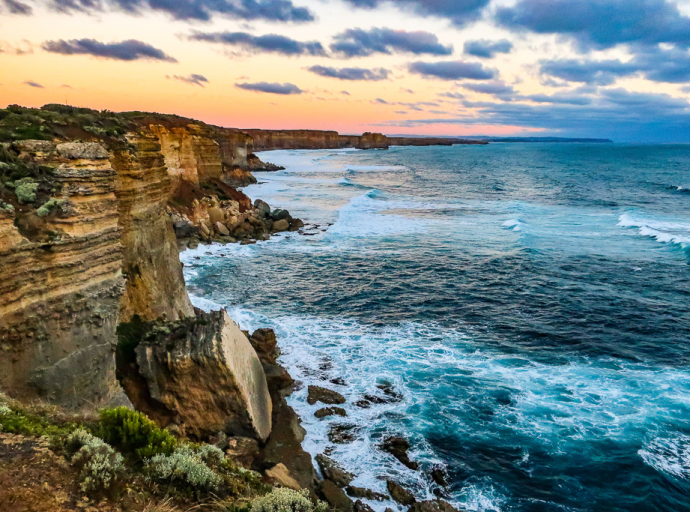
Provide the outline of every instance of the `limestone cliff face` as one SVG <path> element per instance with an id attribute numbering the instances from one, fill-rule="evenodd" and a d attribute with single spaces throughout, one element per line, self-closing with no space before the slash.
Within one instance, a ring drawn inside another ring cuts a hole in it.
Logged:
<path id="1" fill-rule="evenodd" d="M 341 147 L 340 138 L 338 133 L 334 131 L 302 130 L 261 130 L 249 129 L 251 130 L 243 130 L 253 138 L 253 151 L 262 151 L 278 149 L 335 149 Z"/>
<path id="2" fill-rule="evenodd" d="M 188 316 L 193 316 L 194 312 L 185 289 L 183 275 L 171 220 L 165 208 L 171 196 L 172 180 L 168 173 L 158 137 L 153 133 L 142 132 L 126 136 L 131 149 L 115 150 L 114 165 L 117 171 L 117 188 L 119 223 L 122 228 L 122 244 L 124 248 L 123 271 L 127 278 L 127 285 L 120 305 L 120 322 L 127 322 L 136 314 L 143 320 L 167 319 L 174 320 Z"/>
<path id="3" fill-rule="evenodd" d="M 114 342 L 120 304 L 125 282 L 122 272 L 123 250 L 121 242 L 122 228 L 118 223 L 118 203 L 116 195 L 116 174 L 107 151 L 97 145 L 89 147 L 90 155 L 76 154 L 71 146 L 48 143 L 33 144 L 29 142 L 15 143 L 14 148 L 20 155 L 53 168 L 55 195 L 65 200 L 58 211 L 42 219 L 30 210 L 2 214 L 0 225 L 0 387 L 19 395 L 37 396 L 54 402 L 81 405 L 87 400 L 95 404 L 112 402 L 123 398 L 114 373 Z"/>

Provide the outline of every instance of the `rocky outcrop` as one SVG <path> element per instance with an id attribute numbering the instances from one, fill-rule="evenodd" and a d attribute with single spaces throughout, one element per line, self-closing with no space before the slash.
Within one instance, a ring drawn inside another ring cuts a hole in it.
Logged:
<path id="1" fill-rule="evenodd" d="M 145 412 L 161 426 L 175 425 L 176 430 L 197 439 L 205 439 L 220 431 L 228 435 L 250 437 L 264 442 L 270 434 L 272 406 L 265 375 L 260 361 L 245 335 L 230 318 L 225 310 L 206 314 L 199 311 L 197 317 L 171 323 L 153 324 L 133 350 L 139 375 L 122 381 L 135 407 Z M 130 377 L 129 370 L 123 368 L 123 373 Z M 143 382 L 145 390 L 137 389 Z M 131 365 L 132 361 L 122 361 Z"/>
<path id="2" fill-rule="evenodd" d="M 339 134 L 335 131 L 303 130 L 270 130 L 248 129 L 250 130 L 242 130 L 253 138 L 253 151 L 263 151 L 281 149 L 336 149 L 341 147 L 340 143 Z"/>
<path id="3" fill-rule="evenodd" d="M 388 141 L 391 146 L 416 146 L 420 147 L 427 146 L 441 146 L 464 145 L 485 145 L 490 144 L 486 141 L 482 140 L 442 137 L 388 137 Z"/>

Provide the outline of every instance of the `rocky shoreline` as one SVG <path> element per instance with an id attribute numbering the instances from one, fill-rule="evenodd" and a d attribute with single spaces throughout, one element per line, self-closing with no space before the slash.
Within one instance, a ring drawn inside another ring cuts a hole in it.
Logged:
<path id="1" fill-rule="evenodd" d="M 217 127 L 174 116 L 136 112 L 120 114 L 50 104 L 38 110 L 13 106 L 0 111 L 0 284 L 0 388 L 14 408 L 0 404 L 0 427 L 20 432 L 15 423 L 36 417 L 22 409 L 40 403 L 84 417 L 122 405 L 146 415 L 136 425 L 155 425 L 161 437 L 187 446 L 176 455 L 203 467 L 197 442 L 205 454 L 220 449 L 226 459 L 202 468 L 211 480 L 245 478 L 236 466 L 257 472 L 264 485 L 303 490 L 314 500 L 324 499 L 334 510 L 368 512 L 372 510 L 363 500 L 382 500 L 385 496 L 353 486 L 326 454 L 318 458 L 320 475 L 302 445 L 305 433 L 299 418 L 286 400 L 297 384 L 277 360 L 279 352 L 273 331 L 242 332 L 225 311 L 206 313 L 193 307 L 186 290 L 178 252 L 210 243 L 260 243 L 279 233 L 292 232 L 308 236 L 319 230 L 260 200 L 252 202 L 239 188 L 257 182 L 250 171 L 273 171 L 281 168 L 263 162 L 252 152 L 257 146 L 279 144 L 300 148 L 333 144 L 368 148 L 388 145 L 380 133 L 351 137 L 309 132 L 264 134 Z M 412 511 L 453 510 L 443 501 L 419 502 L 395 482 L 388 482 L 391 498 Z M 325 405 L 317 414 L 343 416 L 342 396 L 321 387 L 310 391 L 310 399 Z M 391 439 L 381 446 L 408 467 L 415 469 L 404 440 Z M 100 449 L 116 467 L 120 456 L 102 439 L 86 432 L 79 439 Z M 123 498 L 113 496 L 92 510 L 142 510 Z M 20 480 L 22 452 L 0 452 L 0 477 L 4 460 Z M 46 432 L 68 428 L 43 411 L 37 420 Z M 74 483 L 63 482 L 72 503 L 79 492 Z M 53 472 L 43 478 L 38 467 L 35 479 L 58 478 Z M 11 438 L 18 443 L 40 446 L 27 439 Z M 132 471 L 142 472 L 141 459 Z M 67 438 L 50 441 L 63 446 Z M 230 498 L 234 486 L 223 491 Z M 9 496 L 0 491 L 0 503 Z M 49 510 L 74 510 L 66 506 Z"/>

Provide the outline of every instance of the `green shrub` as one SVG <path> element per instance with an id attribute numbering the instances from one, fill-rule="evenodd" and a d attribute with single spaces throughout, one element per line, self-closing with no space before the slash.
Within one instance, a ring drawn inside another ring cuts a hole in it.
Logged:
<path id="1" fill-rule="evenodd" d="M 272 492 L 264 496 L 253 501 L 251 508 L 251 512 L 328 512 L 328 506 L 323 502 L 318 502 L 315 506 L 311 500 L 307 490 L 296 491 L 288 488 L 275 488 Z"/>
<path id="2" fill-rule="evenodd" d="M 185 486 L 194 492 L 217 490 L 222 481 L 221 476 L 212 469 L 202 458 L 202 454 L 209 455 L 207 453 L 188 445 L 178 447 L 171 455 L 157 455 L 146 461 L 146 468 L 152 480 L 172 484 Z"/>
<path id="3" fill-rule="evenodd" d="M 77 430 L 70 435 L 65 444 L 66 450 L 71 454 L 71 464 L 80 468 L 81 490 L 89 495 L 97 492 L 110 490 L 123 474 L 125 469 L 123 457 L 101 439 L 90 434 L 83 430 Z"/>
<path id="4" fill-rule="evenodd" d="M 72 433 L 78 426 L 74 423 L 55 423 L 43 417 L 25 412 L 14 407 L 9 407 L 4 405 L 0 407 L 0 431 L 15 434 L 55 437 L 63 436 Z"/>
<path id="5" fill-rule="evenodd" d="M 53 211 L 58 209 L 65 203 L 64 199 L 51 198 L 45 203 L 37 209 L 36 214 L 40 217 L 45 217 L 49 215 Z"/>
<path id="6" fill-rule="evenodd" d="M 26 177 L 14 182 L 15 193 L 17 197 L 20 204 L 25 204 L 30 203 L 36 200 L 36 193 L 39 185 L 32 178 Z"/>
<path id="7" fill-rule="evenodd" d="M 6 202 L 0 201 L 0 210 L 3 210 L 7 212 L 13 212 L 15 209 L 13 205 L 5 203 Z"/>
<path id="8" fill-rule="evenodd" d="M 160 454 L 168 455 L 174 451 L 178 444 L 177 440 L 166 430 L 160 428 L 144 414 L 124 407 L 100 410 L 101 425 L 99 434 L 105 441 L 127 453 L 132 453 L 143 459 Z"/>

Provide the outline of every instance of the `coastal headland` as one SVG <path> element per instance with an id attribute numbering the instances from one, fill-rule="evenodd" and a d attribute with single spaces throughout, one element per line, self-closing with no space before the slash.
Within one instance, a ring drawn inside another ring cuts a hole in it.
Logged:
<path id="1" fill-rule="evenodd" d="M 298 417 L 285 400 L 296 383 L 277 362 L 280 341 L 271 330 L 244 331 L 224 312 L 205 313 L 193 307 L 185 287 L 179 251 L 205 243 L 257 243 L 283 231 L 300 232 L 304 222 L 260 200 L 252 202 L 239 188 L 257 182 L 251 172 L 280 169 L 259 159 L 253 152 L 275 149 L 386 149 L 392 145 L 444 145 L 482 142 L 457 139 L 389 138 L 376 132 L 353 136 L 326 131 L 243 130 L 219 127 L 176 116 L 139 112 L 117 113 L 48 104 L 39 110 L 13 106 L 0 111 L 0 350 L 0 435 L 4 444 L 18 447 L 0 450 L 0 474 L 9 484 L 0 494 L 0 504 L 9 503 L 18 510 L 74 510 L 78 501 L 96 510 L 143 510 L 135 500 L 121 498 L 125 489 L 155 503 L 199 503 L 214 496 L 226 505 L 241 508 L 277 487 L 299 490 L 319 507 L 319 499 L 338 510 L 372 511 L 362 499 L 387 499 L 364 489 L 350 488 L 347 476 L 325 455 L 319 458 L 320 476 L 300 444 L 305 434 Z M 412 511 L 455 510 L 443 500 L 417 503 L 414 496 L 391 480 L 388 487 L 392 498 Z M 190 459 L 206 477 L 205 484 L 181 495 L 171 479 L 189 476 Z M 132 429 L 150 440 L 128 455 L 128 436 L 103 435 L 115 416 L 119 429 Z M 387 449 L 411 468 L 405 439 L 396 439 Z M 314 389 L 314 399 L 327 405 L 340 403 L 330 390 Z M 60 489 L 61 500 L 36 498 L 45 485 Z M 88 473 L 97 452 L 109 476 Z M 24 480 L 34 492 L 15 492 L 12 483 Z M 43 453 L 27 474 L 24 458 Z M 102 484 L 96 499 L 88 496 L 95 480 Z M 115 470 L 131 462 L 130 478 Z M 210 462 L 215 449 L 228 460 Z M 52 438 L 49 458 L 45 453 L 47 435 Z M 324 409 L 323 414 L 339 414 L 338 408 Z M 76 442 L 80 447 L 75 453 L 68 450 Z M 158 477 L 159 487 L 148 485 Z"/>

